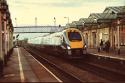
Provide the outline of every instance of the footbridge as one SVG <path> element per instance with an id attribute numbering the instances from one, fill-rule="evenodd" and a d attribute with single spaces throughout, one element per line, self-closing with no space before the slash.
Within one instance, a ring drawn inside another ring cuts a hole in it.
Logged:
<path id="1" fill-rule="evenodd" d="M 64 26 L 17 26 L 19 27 L 14 27 L 14 33 L 51 33 L 61 31 L 66 27 Z"/>

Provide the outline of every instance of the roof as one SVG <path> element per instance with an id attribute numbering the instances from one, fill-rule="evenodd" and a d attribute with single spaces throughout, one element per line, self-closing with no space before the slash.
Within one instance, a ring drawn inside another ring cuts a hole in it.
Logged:
<path id="1" fill-rule="evenodd" d="M 91 14 L 90 14 L 89 18 L 92 18 L 98 22 L 102 23 L 107 22 L 105 23 L 110 22 L 115 19 L 116 19 L 118 15 L 117 14 L 107 13 L 93 13 Z"/>
<path id="2" fill-rule="evenodd" d="M 71 27 L 69 28 L 73 27 L 76 27 L 76 25 L 72 23 L 70 23 L 66 24 L 66 27 L 68 28 Z"/>
<path id="3" fill-rule="evenodd" d="M 72 24 L 77 25 L 83 25 L 82 22 L 78 21 L 73 21 Z"/>
<path id="4" fill-rule="evenodd" d="M 94 13 L 90 14 L 89 18 L 102 19 L 116 19 L 117 18 L 117 14 L 105 13 Z"/>
<path id="5" fill-rule="evenodd" d="M 79 19 L 79 21 L 86 24 L 97 23 L 95 19 L 94 21 L 94 18 L 83 18 Z"/>
<path id="6" fill-rule="evenodd" d="M 111 6 L 113 7 L 106 7 L 103 13 L 125 13 L 125 6 L 113 6 L 115 7 Z"/>

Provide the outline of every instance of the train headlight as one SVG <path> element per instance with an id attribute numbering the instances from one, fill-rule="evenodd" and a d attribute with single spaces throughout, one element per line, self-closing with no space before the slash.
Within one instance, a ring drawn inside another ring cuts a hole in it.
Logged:
<path id="1" fill-rule="evenodd" d="M 70 46 L 67 46 L 67 49 L 71 49 Z"/>
<path id="2" fill-rule="evenodd" d="M 85 49 L 87 49 L 87 45 L 85 43 L 84 48 Z"/>
<path id="3" fill-rule="evenodd" d="M 84 47 L 87 48 L 86 44 Z"/>

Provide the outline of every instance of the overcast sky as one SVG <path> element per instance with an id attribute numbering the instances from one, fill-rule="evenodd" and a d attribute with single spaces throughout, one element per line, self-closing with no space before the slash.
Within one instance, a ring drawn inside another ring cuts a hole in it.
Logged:
<path id="1" fill-rule="evenodd" d="M 110 6 L 121 6 L 125 5 L 125 0 L 7 0 L 7 2 L 8 2 L 11 15 L 14 27 L 17 23 L 17 26 L 24 25 L 35 25 L 35 17 L 37 17 L 37 25 L 54 25 L 54 16 L 56 19 L 56 25 L 60 25 L 58 24 L 65 25 L 68 21 L 66 18 L 63 17 L 69 17 L 69 21 L 72 22 L 73 21 L 77 21 L 81 18 L 87 18 L 90 14 L 91 13 L 102 13 L 104 11 L 105 7 Z M 16 22 L 15 19 L 15 18 L 17 18 Z"/>

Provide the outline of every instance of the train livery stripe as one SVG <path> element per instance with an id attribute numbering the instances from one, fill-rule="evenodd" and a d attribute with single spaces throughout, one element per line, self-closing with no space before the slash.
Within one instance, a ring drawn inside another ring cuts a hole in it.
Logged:
<path id="1" fill-rule="evenodd" d="M 22 66 L 21 60 L 19 52 L 19 49 L 17 47 L 18 58 L 19 64 L 20 74 L 21 82 L 25 82 L 24 74 Z"/>

